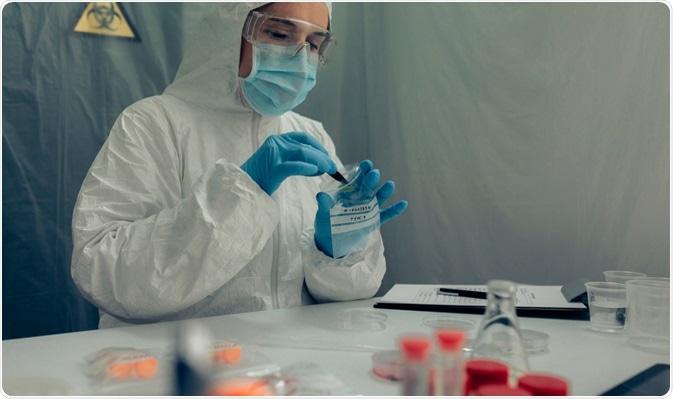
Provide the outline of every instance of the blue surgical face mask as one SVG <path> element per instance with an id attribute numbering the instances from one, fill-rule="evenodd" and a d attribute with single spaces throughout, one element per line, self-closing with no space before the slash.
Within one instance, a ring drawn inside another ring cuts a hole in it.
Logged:
<path id="1" fill-rule="evenodd" d="M 277 116 L 291 110 L 303 102 L 310 91 L 316 85 L 317 64 L 309 60 L 309 50 L 306 46 L 296 53 L 296 48 L 286 47 L 268 44 L 253 44 L 253 62 L 252 69 L 248 77 L 242 80 L 242 92 L 250 106 L 259 113 L 265 116 Z"/>

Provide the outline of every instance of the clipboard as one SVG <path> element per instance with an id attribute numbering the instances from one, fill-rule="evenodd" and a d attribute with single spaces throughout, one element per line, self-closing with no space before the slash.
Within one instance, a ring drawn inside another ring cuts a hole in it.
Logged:
<path id="1" fill-rule="evenodd" d="M 467 290 L 486 291 L 486 285 L 449 285 L 397 284 L 373 306 L 376 308 L 385 309 L 480 314 L 484 313 L 486 306 L 487 300 L 437 294 L 438 289 L 442 287 Z M 589 320 L 589 313 L 587 308 L 584 304 L 577 302 L 569 302 L 561 291 L 562 286 L 518 285 L 516 313 L 521 317 L 529 317 L 580 320 Z"/>

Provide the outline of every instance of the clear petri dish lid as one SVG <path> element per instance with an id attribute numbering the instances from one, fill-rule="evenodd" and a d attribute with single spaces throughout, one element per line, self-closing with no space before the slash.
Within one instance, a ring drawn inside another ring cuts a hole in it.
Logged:
<path id="1" fill-rule="evenodd" d="M 372 356 L 372 373 L 376 378 L 388 381 L 401 381 L 403 376 L 403 363 L 401 354 L 399 350 L 391 350 L 374 353 Z"/>
<path id="2" fill-rule="evenodd" d="M 359 165 L 360 164 L 354 163 L 343 166 L 339 171 L 344 178 L 348 181 L 348 184 L 343 184 L 335 180 L 331 179 L 327 179 L 323 186 L 322 185 L 321 190 L 329 194 L 334 198 L 339 192 L 352 190 L 352 187 L 360 172 Z"/>
<path id="3" fill-rule="evenodd" d="M 455 317 L 435 316 L 423 318 L 422 325 L 428 327 L 435 329 L 448 329 L 464 331 L 468 331 L 472 330 L 475 326 L 475 322 L 471 320 Z"/>
<path id="4" fill-rule="evenodd" d="M 374 377 L 381 380 L 396 382 L 402 381 L 404 368 L 403 355 L 399 350 L 388 350 L 374 353 L 372 356 L 372 368 L 371 372 Z M 428 359 L 428 365 L 430 365 L 430 370 L 431 374 L 434 373 L 434 365 L 438 363 L 439 357 L 437 353 L 431 353 Z"/>
<path id="5" fill-rule="evenodd" d="M 336 328 L 345 331 L 371 332 L 380 331 L 386 329 L 386 322 L 388 317 L 385 313 L 370 309 L 354 308 L 338 311 L 336 317 Z"/>
<path id="6" fill-rule="evenodd" d="M 539 353 L 546 352 L 548 349 L 550 336 L 546 333 L 534 330 L 522 329 L 521 334 L 524 347 L 527 353 Z"/>
<path id="7" fill-rule="evenodd" d="M 639 278 L 627 281 L 627 285 L 634 286 L 644 286 L 659 287 L 666 286 L 670 285 L 670 279 L 665 277 L 645 277 L 643 278 Z"/>

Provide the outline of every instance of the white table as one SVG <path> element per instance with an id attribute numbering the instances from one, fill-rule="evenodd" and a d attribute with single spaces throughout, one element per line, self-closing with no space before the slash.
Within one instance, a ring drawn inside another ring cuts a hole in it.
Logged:
<path id="1" fill-rule="evenodd" d="M 376 332 L 355 332 L 336 329 L 335 317 L 340 310 L 352 308 L 370 309 L 375 300 L 308 306 L 300 308 L 266 311 L 200 319 L 212 332 L 215 338 L 239 340 L 243 343 L 262 344 L 258 349 L 282 366 L 298 361 L 316 362 L 348 384 L 357 393 L 367 395 L 399 395 L 398 385 L 376 379 L 370 372 L 372 354 L 378 350 L 393 349 L 397 339 L 402 333 L 417 332 L 431 333 L 431 329 L 423 325 L 423 319 L 434 316 L 447 316 L 472 320 L 477 324 L 480 316 L 476 315 L 386 310 L 377 310 L 388 315 L 386 329 Z M 173 347 L 174 322 L 2 341 L 2 364 L 3 388 L 14 394 L 35 394 L 44 393 L 88 395 L 94 393 L 82 370 L 83 357 L 104 347 L 123 346 L 168 350 Z M 643 352 L 628 346 L 624 335 L 599 334 L 588 330 L 588 322 L 546 319 L 520 318 L 521 328 L 547 332 L 550 336 L 549 352 L 530 355 L 531 370 L 549 372 L 563 376 L 571 381 L 571 392 L 575 395 L 596 395 L 655 363 L 669 363 L 669 356 Z M 170 384 L 157 382 L 154 386 L 147 385 L 136 394 L 170 394 Z"/>

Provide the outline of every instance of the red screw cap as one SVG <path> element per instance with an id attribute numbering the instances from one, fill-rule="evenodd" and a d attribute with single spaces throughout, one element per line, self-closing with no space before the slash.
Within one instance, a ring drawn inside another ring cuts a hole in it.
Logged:
<path id="1" fill-rule="evenodd" d="M 462 350 L 462 346 L 465 339 L 465 334 L 463 331 L 455 330 L 439 330 L 436 334 L 437 340 L 442 351 L 457 351 Z"/>
<path id="2" fill-rule="evenodd" d="M 475 359 L 467 361 L 465 368 L 467 375 L 480 380 L 484 379 L 495 382 L 506 382 L 508 377 L 508 368 L 506 364 L 499 361 L 487 359 Z"/>
<path id="3" fill-rule="evenodd" d="M 508 368 L 506 364 L 499 361 L 487 359 L 474 359 L 467 362 L 465 366 L 466 376 L 465 380 L 464 393 L 469 396 L 476 389 L 483 385 L 490 384 L 506 385 L 508 380 Z"/>
<path id="4" fill-rule="evenodd" d="M 409 336 L 407 337 L 403 337 L 400 341 L 400 347 L 402 351 L 403 357 L 408 360 L 419 361 L 423 361 L 427 359 L 429 354 L 430 345 L 430 341 L 428 338 L 419 336 Z"/>
<path id="5" fill-rule="evenodd" d="M 568 381 L 562 378 L 553 375 L 540 373 L 532 373 L 522 376 L 518 381 L 518 386 L 530 392 L 536 396 L 568 396 L 569 386 Z"/>

